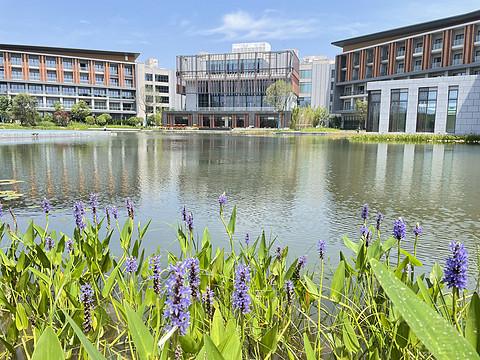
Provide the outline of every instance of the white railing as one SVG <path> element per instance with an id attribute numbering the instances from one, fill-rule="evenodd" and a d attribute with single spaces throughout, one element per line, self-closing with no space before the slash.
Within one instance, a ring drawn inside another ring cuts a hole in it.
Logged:
<path id="1" fill-rule="evenodd" d="M 441 49 L 443 47 L 443 43 L 434 43 L 432 49 L 435 50 Z"/>
<path id="2" fill-rule="evenodd" d="M 464 39 L 455 39 L 453 43 L 453 46 L 458 46 L 463 45 L 464 41 Z"/>

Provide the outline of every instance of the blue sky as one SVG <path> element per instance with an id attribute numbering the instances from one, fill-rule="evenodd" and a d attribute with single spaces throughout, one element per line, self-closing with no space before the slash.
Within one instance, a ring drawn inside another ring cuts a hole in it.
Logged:
<path id="1" fill-rule="evenodd" d="M 313 55 L 326 55 L 332 57 L 340 51 L 329 43 L 336 40 L 449 16 L 480 9 L 480 0 L 390 1 L 370 0 L 316 1 L 252 0 L 232 1 L 206 0 L 148 1 L 144 0 L 118 1 L 103 0 L 61 1 L 0 0 L 0 39 L 0 43 L 11 43 L 133 51 L 142 53 L 141 58 L 156 57 L 163 67 L 175 67 L 175 55 L 197 53 L 201 51 L 214 52 L 230 51 L 231 42 L 269 41 L 274 49 L 295 48 L 300 51 L 300 56 Z"/>

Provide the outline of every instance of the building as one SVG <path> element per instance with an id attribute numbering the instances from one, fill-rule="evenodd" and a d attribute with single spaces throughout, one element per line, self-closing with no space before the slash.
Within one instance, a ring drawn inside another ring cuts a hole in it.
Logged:
<path id="1" fill-rule="evenodd" d="M 176 83 L 174 71 L 159 67 L 158 60 L 154 58 L 150 58 L 144 63 L 137 63 L 137 98 L 138 116 L 145 119 L 149 115 L 160 113 L 164 110 L 174 110 L 180 108 L 180 95 L 176 95 Z"/>
<path id="2" fill-rule="evenodd" d="M 299 106 L 309 106 L 313 108 L 322 107 L 327 109 L 332 113 L 333 93 L 335 78 L 335 61 L 322 56 L 310 56 L 303 58 L 300 64 L 300 80 L 299 97 L 298 102 Z"/>
<path id="3" fill-rule="evenodd" d="M 177 57 L 177 91 L 184 96 L 184 106 L 182 111 L 164 111 L 163 122 L 165 126 L 197 126 L 201 128 L 272 127 L 286 127 L 290 124 L 291 110 L 296 104 L 299 87 L 299 60 L 297 54 L 294 50 L 270 51 L 270 45 L 263 43 L 251 44 L 233 44 L 231 53 L 211 54 L 203 54 Z M 280 113 L 266 101 L 266 91 L 269 86 L 279 80 L 283 80 L 292 86 L 294 95 L 286 105 L 285 111 Z"/>
<path id="4" fill-rule="evenodd" d="M 334 111 L 341 114 L 343 128 L 365 127 L 369 131 L 457 133 L 480 133 L 480 10 L 465 14 L 339 41 L 332 43 L 343 49 L 343 53 L 336 57 L 336 78 L 334 104 Z M 355 99 L 365 100 L 369 100 L 367 122 L 360 118 L 355 109 Z"/>
<path id="5" fill-rule="evenodd" d="M 139 53 L 97 50 L 17 45 L 0 44 L 0 95 L 14 96 L 20 93 L 29 93 L 37 98 L 38 109 L 41 114 L 54 112 L 54 103 L 61 102 L 66 110 L 71 109 L 74 104 L 81 100 L 85 101 L 91 108 L 94 114 L 109 113 L 114 119 L 127 118 L 136 115 L 136 60 Z"/>

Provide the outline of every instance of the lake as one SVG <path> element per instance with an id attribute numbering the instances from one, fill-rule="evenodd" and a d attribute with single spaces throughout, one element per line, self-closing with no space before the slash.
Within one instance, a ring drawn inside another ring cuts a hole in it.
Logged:
<path id="1" fill-rule="evenodd" d="M 242 242 L 247 232 L 253 237 L 258 236 L 263 229 L 282 246 L 288 245 L 294 256 L 306 254 L 314 258 L 317 240 L 326 239 L 331 263 L 338 262 L 338 249 L 344 249 L 342 235 L 359 238 L 360 214 L 362 204 L 369 203 L 371 224 L 378 210 L 385 214 L 383 231 L 390 233 L 394 219 L 399 216 L 404 217 L 408 227 L 407 249 L 413 242 L 412 230 L 417 220 L 424 226 L 424 234 L 418 245 L 419 258 L 429 267 L 435 260 L 444 263 L 449 241 L 458 240 L 465 243 L 470 252 L 470 272 L 475 271 L 476 248 L 479 243 L 480 225 L 480 146 L 455 144 L 375 144 L 357 143 L 320 136 L 248 136 L 217 134 L 106 133 L 40 132 L 39 139 L 32 139 L 29 132 L 24 138 L 0 137 L 0 179 L 14 179 L 24 181 L 13 186 L 2 186 L 2 190 L 14 189 L 25 195 L 19 200 L 4 203 L 4 207 L 13 207 L 23 229 L 31 217 L 43 223 L 40 203 L 44 196 L 51 200 L 54 210 L 50 218 L 51 227 L 71 234 L 74 224 L 71 208 L 76 200 L 87 202 L 89 193 L 98 193 L 101 205 L 113 204 L 120 208 L 122 217 L 126 217 L 125 200 L 129 196 L 136 206 L 136 218 L 143 221 L 153 219 L 145 244 L 150 251 L 159 248 L 177 250 L 175 225 L 180 221 L 181 208 L 185 205 L 194 215 L 195 233 L 201 236 L 204 226 L 208 225 L 214 244 L 228 247 L 228 241 L 218 217 L 218 196 L 225 190 L 228 195 L 228 213 L 236 203 L 238 209 L 236 239 Z M 4 220 L 11 221 L 9 216 L 4 215 Z"/>

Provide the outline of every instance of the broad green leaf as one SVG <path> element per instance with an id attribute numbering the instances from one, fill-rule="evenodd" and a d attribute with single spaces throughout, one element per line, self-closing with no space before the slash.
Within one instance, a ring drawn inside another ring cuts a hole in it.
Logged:
<path id="1" fill-rule="evenodd" d="M 124 306 L 130 335 L 131 335 L 137 351 L 140 358 L 144 360 L 149 360 L 151 357 L 154 350 L 154 339 L 148 329 L 145 325 L 140 315 L 138 315 L 125 301 Z"/>
<path id="2" fill-rule="evenodd" d="M 435 306 L 429 293 L 427 288 L 426 288 L 422 278 L 418 276 L 417 280 L 417 284 L 419 288 L 421 294 L 424 300 L 430 307 L 435 308 Z"/>
<path id="3" fill-rule="evenodd" d="M 344 315 L 343 320 L 343 325 L 342 329 L 343 337 L 343 341 L 348 351 L 349 351 L 355 355 L 360 348 L 360 345 L 358 341 L 357 336 L 351 323 L 348 317 Z"/>
<path id="4" fill-rule="evenodd" d="M 28 328 L 28 317 L 27 317 L 25 309 L 22 303 L 17 303 L 16 310 L 15 320 L 16 326 L 19 331 L 21 331 Z"/>
<path id="5" fill-rule="evenodd" d="M 396 245 L 397 245 L 398 240 L 393 237 L 390 237 L 382 244 L 381 245 L 383 251 L 386 252 Z"/>
<path id="6" fill-rule="evenodd" d="M 358 252 L 359 244 L 355 243 L 352 241 L 345 235 L 342 239 L 346 247 L 353 251 L 356 255 Z"/>
<path id="7" fill-rule="evenodd" d="M 340 261 L 340 262 L 334 274 L 331 285 L 331 299 L 338 302 L 341 300 L 344 287 L 345 277 L 345 265 L 344 261 Z"/>
<path id="8" fill-rule="evenodd" d="M 229 223 L 227 228 L 230 235 L 233 235 L 235 231 L 236 215 L 237 211 L 236 208 L 236 204 L 233 209 L 232 214 L 231 214 Z"/>
<path id="9" fill-rule="evenodd" d="M 423 265 L 418 259 L 411 254 L 405 250 L 404 249 L 400 249 L 400 252 L 409 259 L 410 264 L 411 264 L 416 267 L 419 267 Z"/>
<path id="10" fill-rule="evenodd" d="M 161 352 L 164 348 L 165 344 L 171 337 L 175 332 L 177 329 L 176 325 L 164 335 L 160 339 L 158 343 L 158 346 Z"/>
<path id="11" fill-rule="evenodd" d="M 376 260 L 371 260 L 371 265 L 377 279 L 388 296 L 398 311 L 418 338 L 431 353 L 439 360 L 464 359 L 480 359 L 478 355 L 467 340 L 462 336 L 443 318 L 435 311 L 417 297 L 405 284 L 398 280 L 388 268 Z"/>
<path id="12" fill-rule="evenodd" d="M 115 283 L 116 278 L 118 273 L 119 266 L 121 266 L 120 262 L 112 271 L 110 274 L 110 275 L 104 285 L 104 287 L 102 290 L 102 295 L 105 299 L 106 298 L 109 296 L 112 289 Z"/>
<path id="13" fill-rule="evenodd" d="M 465 337 L 472 346 L 480 354 L 480 299 L 476 291 L 472 296 L 468 309 L 465 328 Z"/>
<path id="14" fill-rule="evenodd" d="M 36 344 L 34 350 L 31 360 L 61 360 L 65 359 L 64 353 L 59 340 L 56 334 L 51 327 L 46 327 Z"/>
<path id="15" fill-rule="evenodd" d="M 231 331 L 226 332 L 226 337 L 223 341 L 218 348 L 222 355 L 225 359 L 234 360 L 242 360 L 242 345 L 238 334 L 235 328 Z"/>
<path id="16" fill-rule="evenodd" d="M 205 353 L 205 359 L 212 360 L 225 360 L 225 359 L 220 352 L 211 339 L 208 335 L 204 335 Z"/>
<path id="17" fill-rule="evenodd" d="M 212 323 L 210 335 L 211 335 L 211 339 L 214 343 L 214 344 L 218 345 L 221 343 L 222 339 L 226 334 L 225 333 L 225 328 L 223 319 L 221 314 L 219 310 L 217 308 L 214 313 Z"/>
<path id="18" fill-rule="evenodd" d="M 308 292 L 316 299 L 320 296 L 319 289 L 317 285 L 312 281 L 310 277 L 308 277 L 305 273 L 304 278 L 305 282 L 305 286 Z"/>
<path id="19" fill-rule="evenodd" d="M 261 345 L 262 343 L 261 349 L 262 353 L 266 354 L 275 352 L 277 346 L 278 338 L 277 334 L 278 332 L 278 325 L 275 325 L 267 331 L 261 339 Z"/>
<path id="20" fill-rule="evenodd" d="M 95 360 L 106 360 L 106 359 L 94 346 L 87 338 L 83 333 L 82 331 L 71 317 L 65 312 L 64 313 L 67 320 L 70 324 L 74 331 L 77 336 L 82 344 L 90 359 Z"/>
<path id="21" fill-rule="evenodd" d="M 305 351 L 306 356 L 307 360 L 316 360 L 315 354 L 310 342 L 306 333 L 303 334 L 303 339 Z"/>

